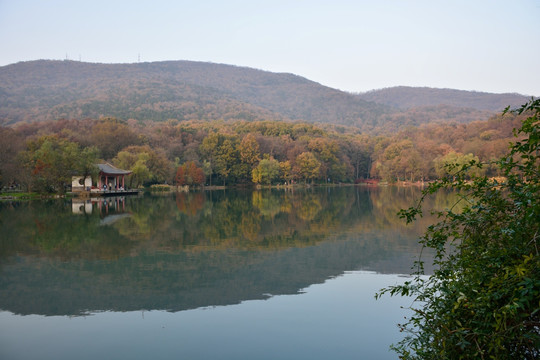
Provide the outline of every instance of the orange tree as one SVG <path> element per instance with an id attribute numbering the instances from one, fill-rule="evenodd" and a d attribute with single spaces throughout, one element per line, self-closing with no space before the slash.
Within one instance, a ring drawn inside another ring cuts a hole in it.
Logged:
<path id="1" fill-rule="evenodd" d="M 177 168 L 175 179 L 175 183 L 177 186 L 192 185 L 200 185 L 204 184 L 205 179 L 205 175 L 203 169 L 197 167 L 193 161 L 188 161 L 182 165 Z"/>

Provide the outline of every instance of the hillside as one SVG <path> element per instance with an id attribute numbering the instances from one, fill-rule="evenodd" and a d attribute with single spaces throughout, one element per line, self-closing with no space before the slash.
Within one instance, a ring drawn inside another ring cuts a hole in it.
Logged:
<path id="1" fill-rule="evenodd" d="M 243 119 L 247 120 L 278 119 L 304 120 L 314 122 L 360 125 L 365 122 L 373 122 L 381 114 L 387 111 L 387 107 L 362 100 L 350 94 L 329 88 L 292 74 L 279 74 L 228 65 L 183 61 L 129 64 L 93 64 L 70 61 L 34 61 L 10 65 L 0 68 L 0 120 L 4 125 L 24 121 L 39 121 L 63 118 L 78 118 L 112 116 L 124 119 L 151 120 Z"/>
<path id="2" fill-rule="evenodd" d="M 459 108 L 466 108 L 484 111 L 499 112 L 508 106 L 516 107 L 523 104 L 529 100 L 529 97 L 514 93 L 496 94 L 481 92 L 450 89 L 442 89 L 423 87 L 413 87 L 400 86 L 371 91 L 364 93 L 358 95 L 361 99 L 398 108 L 403 110 L 422 107 L 430 107 L 442 105 Z"/>
<path id="3" fill-rule="evenodd" d="M 453 122 L 466 123 L 477 120 L 484 120 L 508 105 L 519 105 L 528 99 L 516 94 L 502 95 L 422 88 L 392 88 L 356 95 L 330 88 L 293 74 L 275 73 L 243 67 L 202 62 L 178 61 L 126 64 L 102 64 L 67 61 L 37 60 L 0 67 L 0 125 L 10 125 L 20 122 L 111 117 L 125 120 L 132 119 L 141 121 L 192 120 L 300 120 L 309 122 L 353 126 L 366 133 L 386 133 L 431 122 Z"/>

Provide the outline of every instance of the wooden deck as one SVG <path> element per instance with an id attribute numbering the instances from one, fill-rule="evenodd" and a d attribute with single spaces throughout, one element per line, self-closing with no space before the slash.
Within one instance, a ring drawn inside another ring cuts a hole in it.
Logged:
<path id="1" fill-rule="evenodd" d="M 80 197 L 103 196 L 107 197 L 108 196 L 116 196 L 133 195 L 137 195 L 143 191 L 139 189 L 119 190 L 100 190 L 94 189 L 90 191 L 81 191 L 73 192 L 74 195 L 76 195 Z"/>

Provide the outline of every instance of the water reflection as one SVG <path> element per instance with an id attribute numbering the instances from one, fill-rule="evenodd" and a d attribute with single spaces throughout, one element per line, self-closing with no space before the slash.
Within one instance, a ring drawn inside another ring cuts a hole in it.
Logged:
<path id="1" fill-rule="evenodd" d="M 0 308 L 17 314 L 78 315 L 102 310 L 125 311 L 148 309 L 176 311 L 209 306 L 235 304 L 247 300 L 268 298 L 268 294 L 296 294 L 299 290 L 353 270 L 372 270 L 379 273 L 406 274 L 418 253 L 417 236 L 426 224 L 405 227 L 395 214 L 401 208 L 408 207 L 420 192 L 411 188 L 368 188 L 348 187 L 300 190 L 220 191 L 89 199 L 83 201 L 69 200 L 0 204 L 0 231 L 3 235 L 0 245 Z M 444 199 L 435 200 L 444 205 Z"/>
<path id="2" fill-rule="evenodd" d="M 131 215 L 126 209 L 124 196 L 120 197 L 107 197 L 85 198 L 76 198 L 72 199 L 72 213 L 79 215 L 92 215 L 95 207 L 97 213 L 100 215 L 100 225 L 109 225 L 121 219 L 131 216 Z"/>

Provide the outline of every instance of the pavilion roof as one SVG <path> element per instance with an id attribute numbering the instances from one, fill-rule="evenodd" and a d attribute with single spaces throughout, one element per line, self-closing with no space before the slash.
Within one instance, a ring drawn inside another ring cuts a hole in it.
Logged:
<path id="1" fill-rule="evenodd" d="M 101 164 L 97 164 L 98 167 L 101 173 L 108 175 L 128 175 L 132 173 L 132 171 L 125 170 L 119 169 L 108 163 L 103 163 Z"/>

